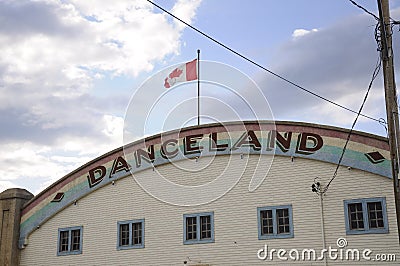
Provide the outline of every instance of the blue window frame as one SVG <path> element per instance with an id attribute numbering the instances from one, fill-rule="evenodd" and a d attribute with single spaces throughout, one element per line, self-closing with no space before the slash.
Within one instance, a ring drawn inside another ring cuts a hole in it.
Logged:
<path id="1" fill-rule="evenodd" d="M 82 239 L 83 227 L 81 226 L 77 226 L 75 227 L 63 228 L 59 228 L 58 231 L 57 255 L 61 256 L 62 255 L 74 255 L 81 254 L 82 252 Z"/>
<path id="2" fill-rule="evenodd" d="M 183 217 L 183 244 L 209 243 L 214 242 L 214 212 L 204 212 L 206 213 L 184 214 Z"/>
<path id="3" fill-rule="evenodd" d="M 293 238 L 294 236 L 293 226 L 292 209 L 292 205 L 285 205 L 283 206 L 261 207 L 257 207 L 258 227 L 258 236 L 259 240 L 267 239 L 280 238 Z"/>
<path id="4" fill-rule="evenodd" d="M 117 241 L 117 250 L 129 249 L 136 248 L 144 248 L 144 219 L 136 219 L 138 220 L 121 221 L 117 223 L 117 228 L 118 234 Z"/>
<path id="5" fill-rule="evenodd" d="M 388 223 L 386 209 L 386 201 L 384 197 L 380 198 L 368 198 L 360 199 L 344 200 L 344 209 L 346 230 L 346 234 L 358 234 L 381 233 L 388 233 Z"/>

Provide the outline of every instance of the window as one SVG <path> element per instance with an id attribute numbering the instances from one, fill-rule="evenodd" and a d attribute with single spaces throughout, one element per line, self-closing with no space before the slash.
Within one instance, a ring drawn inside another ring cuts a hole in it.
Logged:
<path id="1" fill-rule="evenodd" d="M 117 248 L 118 250 L 123 249 L 140 248 L 144 248 L 144 219 L 139 219 L 141 220 L 134 220 L 128 221 L 118 222 L 117 227 L 118 225 L 118 239 Z"/>
<path id="2" fill-rule="evenodd" d="M 214 242 L 214 229 L 213 212 L 207 212 L 209 213 L 188 214 L 183 215 L 184 228 L 184 244 L 207 243 Z"/>
<path id="3" fill-rule="evenodd" d="M 257 208 L 258 222 L 258 234 L 260 240 L 264 239 L 279 238 L 289 238 L 294 237 L 293 229 L 292 212 L 292 208 L 290 204 L 285 206 L 263 207 Z"/>
<path id="4" fill-rule="evenodd" d="M 346 229 L 346 234 L 356 234 L 379 233 L 388 233 L 388 225 L 386 211 L 386 205 L 385 198 L 369 198 L 371 199 L 366 199 L 344 200 L 344 206 Z"/>
<path id="5" fill-rule="evenodd" d="M 58 229 L 58 242 L 57 255 L 68 255 L 81 254 L 82 252 L 82 226 L 77 226 L 79 227 L 72 227 L 68 228 Z"/>

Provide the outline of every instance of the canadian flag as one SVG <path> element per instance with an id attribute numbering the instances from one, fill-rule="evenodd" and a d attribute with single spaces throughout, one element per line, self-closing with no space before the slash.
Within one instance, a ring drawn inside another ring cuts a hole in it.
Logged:
<path id="1" fill-rule="evenodd" d="M 197 59 L 194 60 L 181 65 L 176 68 L 165 78 L 164 82 L 164 86 L 165 88 L 169 88 L 176 84 L 176 83 L 189 81 L 198 79 L 197 70 Z"/>

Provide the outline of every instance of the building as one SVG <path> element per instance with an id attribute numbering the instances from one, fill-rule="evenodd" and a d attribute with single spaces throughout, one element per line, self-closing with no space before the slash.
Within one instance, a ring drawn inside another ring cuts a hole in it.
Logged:
<path id="1" fill-rule="evenodd" d="M 1 229 L 0 264 L 5 265 L 272 265 L 279 264 L 330 265 L 343 264 L 376 265 L 385 260 L 385 265 L 396 265 L 395 259 L 400 260 L 400 256 L 388 143 L 386 138 L 360 132 L 353 132 L 337 176 L 322 197 L 311 190 L 311 186 L 324 188 L 331 179 L 349 132 L 342 128 L 295 122 L 263 122 L 250 121 L 196 126 L 149 137 L 105 154 L 70 173 L 34 197 L 27 191 L 19 189 L 6 190 L 0 194 L 0 205 L 2 212 Z"/>

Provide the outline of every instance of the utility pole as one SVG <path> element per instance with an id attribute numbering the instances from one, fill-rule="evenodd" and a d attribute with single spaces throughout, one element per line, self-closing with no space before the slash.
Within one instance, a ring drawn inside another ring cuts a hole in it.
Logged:
<path id="1" fill-rule="evenodd" d="M 393 61 L 392 38 L 392 31 L 390 23 L 389 5 L 388 0 L 377 0 L 380 20 L 381 44 L 381 58 L 383 65 L 384 85 L 388 130 L 388 134 L 392 167 L 392 172 L 394 193 L 399 241 L 400 244 L 400 205 L 399 182 L 398 178 L 399 172 L 399 148 L 400 142 L 399 135 L 399 128 L 398 107 L 395 83 Z"/>

